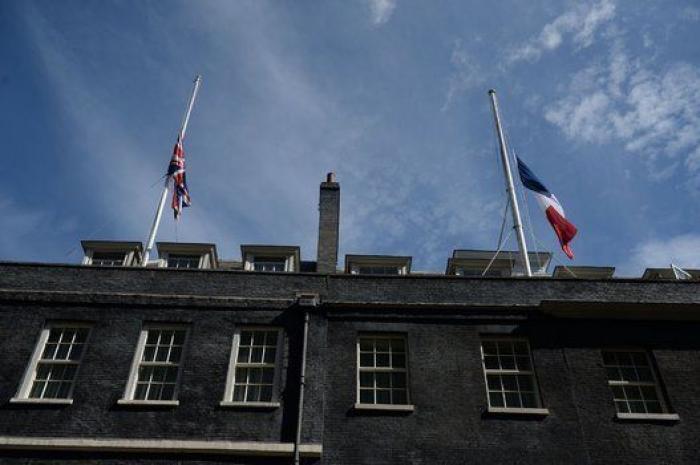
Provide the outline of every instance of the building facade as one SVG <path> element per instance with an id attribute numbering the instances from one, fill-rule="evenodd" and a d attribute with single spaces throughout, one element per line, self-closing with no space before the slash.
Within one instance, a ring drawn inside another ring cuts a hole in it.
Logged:
<path id="1" fill-rule="evenodd" d="M 81 265 L 0 263 L 0 462 L 10 464 L 131 463 L 326 464 L 699 464 L 695 438 L 700 437 L 700 281 L 674 280 L 655 272 L 643 279 L 614 279 L 610 268 L 580 267 L 545 275 L 550 255 L 535 254 L 540 274 L 533 278 L 518 277 L 514 254 L 494 255 L 476 251 L 455 251 L 444 274 L 412 272 L 410 257 L 349 255 L 343 269 L 338 269 L 340 189 L 330 176 L 321 186 L 318 256 L 315 261 L 303 261 L 298 246 L 243 245 L 239 262 L 220 261 L 213 244 L 159 244 L 159 259 L 140 267 L 141 243 L 84 241 L 85 257 Z"/>

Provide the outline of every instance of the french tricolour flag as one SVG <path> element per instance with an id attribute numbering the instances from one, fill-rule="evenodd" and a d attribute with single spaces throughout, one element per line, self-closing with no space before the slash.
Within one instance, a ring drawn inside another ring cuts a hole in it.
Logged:
<path id="1" fill-rule="evenodd" d="M 540 181 L 518 156 L 517 160 L 519 173 L 522 184 L 528 189 L 533 192 L 540 206 L 544 211 L 549 222 L 553 228 L 559 240 L 562 249 L 569 258 L 573 260 L 574 255 L 568 243 L 573 239 L 577 232 L 577 228 L 570 222 L 566 219 L 564 211 L 561 205 L 557 199 Z"/>

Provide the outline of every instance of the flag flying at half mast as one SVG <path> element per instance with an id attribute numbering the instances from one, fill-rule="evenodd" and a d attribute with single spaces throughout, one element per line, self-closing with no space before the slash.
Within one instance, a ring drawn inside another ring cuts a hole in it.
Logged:
<path id="1" fill-rule="evenodd" d="M 180 136 L 178 134 L 178 138 L 173 150 L 173 154 L 169 165 L 167 175 L 173 179 L 174 189 L 173 187 L 172 207 L 175 219 L 177 220 L 182 212 L 182 207 L 189 207 L 191 203 L 186 181 L 185 164 L 185 154 Z"/>
<path id="2" fill-rule="evenodd" d="M 540 181 L 518 156 L 517 160 L 519 173 L 522 184 L 528 189 L 534 193 L 538 203 L 545 213 L 548 220 L 555 232 L 558 238 L 562 249 L 569 258 L 573 259 L 574 255 L 568 243 L 573 239 L 577 232 L 577 228 L 570 222 L 566 219 L 564 211 L 561 205 L 557 199 Z"/>

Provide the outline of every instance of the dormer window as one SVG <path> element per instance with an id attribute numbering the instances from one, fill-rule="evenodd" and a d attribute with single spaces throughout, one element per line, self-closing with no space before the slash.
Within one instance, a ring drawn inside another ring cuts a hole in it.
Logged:
<path id="1" fill-rule="evenodd" d="M 142 244 L 138 242 L 100 241 L 82 241 L 81 243 L 84 250 L 83 265 L 106 267 L 136 266 L 140 264 L 142 255 Z"/>
<path id="2" fill-rule="evenodd" d="M 167 261 L 167 268 L 199 268 L 201 256 L 195 255 L 189 255 L 169 254 Z"/>
<path id="3" fill-rule="evenodd" d="M 281 272 L 288 271 L 288 260 L 283 257 L 255 257 L 253 260 L 253 269 L 256 271 L 260 271 Z"/>
<path id="4" fill-rule="evenodd" d="M 123 266 L 126 255 L 125 253 L 117 252 L 101 252 L 97 251 L 92 253 L 92 259 L 90 264 L 93 266 L 114 267 Z"/>
<path id="5" fill-rule="evenodd" d="M 345 272 L 350 274 L 369 275 L 406 275 L 410 273 L 411 261 L 411 257 L 401 256 L 365 255 L 346 255 L 345 260 Z"/>
<path id="6" fill-rule="evenodd" d="M 215 245 L 203 243 L 182 243 L 160 242 L 157 245 L 159 257 L 159 266 L 175 269 L 206 269 L 217 268 L 218 264 L 218 260 Z"/>
<path id="7" fill-rule="evenodd" d="M 300 251 L 298 246 L 277 246 L 255 245 L 241 245 L 241 252 L 245 270 L 249 271 L 270 272 L 298 272 L 300 269 Z"/>
<path id="8" fill-rule="evenodd" d="M 496 251 L 460 250 L 454 250 L 452 257 L 448 259 L 446 274 L 451 275 L 469 277 L 500 277 L 523 276 L 524 272 L 521 265 L 519 252 L 509 251 L 501 251 L 496 255 Z M 528 255 L 533 275 L 538 276 L 545 276 L 552 254 L 548 252 L 529 252 Z"/>

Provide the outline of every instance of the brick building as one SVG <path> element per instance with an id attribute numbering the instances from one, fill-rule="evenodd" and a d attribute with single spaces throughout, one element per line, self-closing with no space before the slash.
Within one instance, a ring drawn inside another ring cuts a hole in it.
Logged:
<path id="1" fill-rule="evenodd" d="M 321 185 L 317 260 L 305 262 L 297 246 L 242 245 L 240 262 L 219 260 L 214 244 L 158 243 L 159 259 L 139 267 L 143 248 L 139 242 L 83 241 L 85 256 L 81 265 L 0 263 L 0 462 L 12 464 L 170 464 L 290 464 L 297 460 L 307 464 L 697 464 L 700 458 L 695 441 L 700 435 L 700 281 L 675 279 L 663 270 L 648 270 L 641 279 L 613 279 L 613 268 L 583 267 L 549 269 L 548 253 L 531 253 L 537 277 L 520 278 L 513 253 L 501 253 L 482 277 L 494 253 L 458 250 L 448 260 L 444 275 L 412 272 L 411 257 L 347 255 L 343 269 L 338 269 L 340 189 L 331 177 Z"/>

